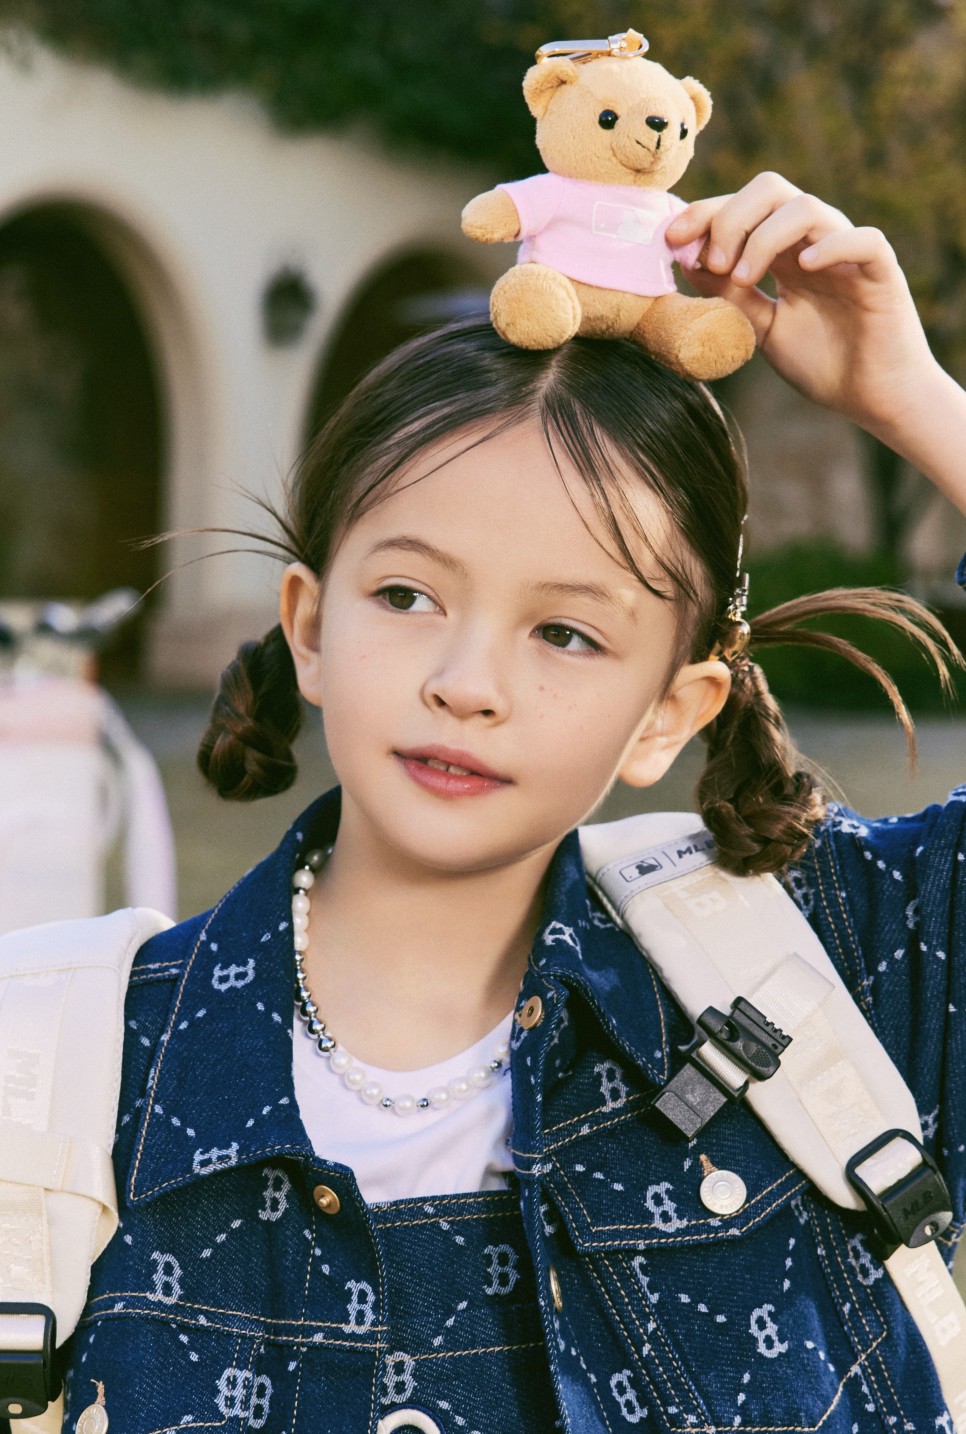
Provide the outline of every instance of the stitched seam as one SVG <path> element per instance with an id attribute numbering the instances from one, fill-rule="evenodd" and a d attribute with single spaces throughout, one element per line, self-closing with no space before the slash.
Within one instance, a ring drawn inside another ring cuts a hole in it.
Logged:
<path id="1" fill-rule="evenodd" d="M 652 1398 L 664 1414 L 666 1414 L 666 1403 L 661 1397 L 650 1372 L 643 1361 L 639 1361 L 631 1336 L 592 1262 L 588 1262 L 586 1269 L 611 1312 L 612 1319 L 622 1333 L 635 1364 L 650 1392 Z M 659 1374 L 667 1387 L 670 1398 L 677 1400 L 677 1396 L 671 1385 L 666 1373 L 655 1354 L 654 1363 Z M 685 1427 L 673 1425 L 668 1426 L 685 1434 Z M 702 1426 L 686 1426 L 687 1429 L 696 1430 Z"/>
<path id="2" fill-rule="evenodd" d="M 642 1092 L 630 1096 L 620 1104 L 618 1115 L 607 1112 L 606 1118 L 600 1119 L 593 1126 L 594 1132 L 616 1123 L 626 1120 L 643 1108 L 647 1108 L 650 1102 L 650 1097 Z M 598 1105 L 583 1113 L 572 1117 L 555 1125 L 547 1127 L 544 1133 L 548 1135 L 580 1122 L 585 1122 L 603 1115 L 602 1107 Z M 568 1142 L 562 1141 L 555 1145 L 546 1149 L 557 1148 Z M 586 1132 L 576 1131 L 575 1136 L 581 1135 Z"/>
<path id="3" fill-rule="evenodd" d="M 478 1221 L 497 1219 L 505 1219 L 507 1215 L 514 1213 L 509 1206 L 507 1209 L 488 1212 L 471 1213 L 436 1216 L 424 1216 L 419 1219 L 391 1221 L 377 1221 L 376 1225 L 378 1230 L 384 1230 L 409 1227 L 426 1224 L 439 1224 L 441 1219 L 450 1224 L 454 1223 Z"/>
<path id="4" fill-rule="evenodd" d="M 868 1349 L 864 1352 L 865 1370 L 879 1400 L 879 1413 L 888 1418 L 884 1406 L 884 1401 L 878 1387 L 869 1356 L 887 1332 L 887 1327 L 883 1321 L 883 1332 L 879 1339 L 875 1339 L 863 1309 L 861 1299 L 857 1297 L 853 1286 L 835 1243 L 831 1218 L 826 1216 L 824 1220 L 825 1238 L 821 1240 L 822 1252 L 818 1255 L 830 1278 L 831 1272 L 828 1263 L 827 1248 L 830 1247 L 844 1279 L 846 1288 L 851 1300 L 852 1307 L 856 1312 L 870 1342 Z M 819 1212 L 817 1207 L 813 1207 L 813 1217 L 816 1223 L 816 1233 L 819 1228 Z M 834 1299 L 836 1298 L 834 1282 L 830 1279 Z"/>
<path id="5" fill-rule="evenodd" d="M 854 998 L 863 1009 L 874 1030 L 874 1014 L 868 989 L 863 980 L 863 973 L 867 975 L 864 961 L 852 928 L 851 916 L 845 904 L 841 881 L 833 879 L 831 885 L 841 916 L 841 926 L 847 932 L 852 952 L 853 979 L 859 981 L 858 990 L 852 993 Z M 844 967 L 848 968 L 847 955 L 839 935 L 839 923 L 833 921 L 826 894 L 826 885 L 821 868 L 821 862 L 816 858 L 815 871 L 819 888 L 819 893 L 829 929 L 837 951 Z M 836 858 L 830 844 L 825 844 L 833 877 L 840 877 Z"/>
<path id="6" fill-rule="evenodd" d="M 696 1390 L 680 1364 L 673 1347 L 663 1327 L 651 1307 L 649 1317 L 659 1335 L 667 1355 L 695 1409 L 704 1421 L 703 1427 L 707 1429 L 711 1428 L 709 1411 L 704 1408 Z M 612 1265 L 606 1256 L 601 1256 L 601 1263 L 609 1272 L 613 1281 L 622 1295 L 630 1316 L 637 1328 L 642 1341 L 650 1342 L 651 1338 L 642 1325 L 640 1319 L 621 1282 L 617 1277 Z M 668 1388 L 672 1388 L 671 1382 L 662 1369 Z M 680 1397 L 675 1393 L 675 1400 L 680 1404 Z M 688 1428 L 700 1428 L 700 1425 L 689 1425 Z M 655 1362 L 660 1366 L 655 1356 Z"/>
<path id="7" fill-rule="evenodd" d="M 315 1238 L 314 1231 L 310 1243 L 305 1282 L 303 1289 L 302 1312 L 303 1320 L 308 1304 L 308 1290 L 314 1256 Z M 301 1382 L 304 1365 L 304 1356 L 300 1356 L 298 1372 L 291 1419 L 293 1434 L 297 1426 L 297 1415 Z"/>
<path id="8" fill-rule="evenodd" d="M 810 1426 L 794 1425 L 772 1426 L 747 1425 L 743 1423 L 741 1427 L 745 1434 L 809 1434 L 823 1426 L 836 1407 L 842 1395 L 846 1381 L 853 1376 L 867 1357 L 885 1337 L 884 1333 L 879 1336 L 866 1354 L 858 1357 L 840 1381 L 833 1399 L 817 1424 Z"/>
<path id="9" fill-rule="evenodd" d="M 808 1185 L 804 1177 L 791 1192 L 786 1192 L 765 1209 L 757 1212 L 752 1220 L 742 1225 L 729 1227 L 735 1231 L 734 1235 L 719 1231 L 712 1234 L 700 1233 L 696 1236 L 670 1238 L 662 1243 L 689 1243 L 703 1239 L 730 1239 L 751 1229 L 788 1197 Z M 593 1233 L 611 1231 L 639 1231 L 645 1234 L 663 1229 L 657 1224 L 646 1226 L 639 1223 L 611 1225 L 595 1225 L 575 1189 L 558 1162 L 554 1162 L 554 1168 L 570 1190 Z M 797 1168 L 793 1167 L 757 1195 L 744 1209 L 749 1211 L 754 1204 L 763 1199 L 785 1181 L 800 1174 Z M 709 1224 L 717 1217 L 709 1216 L 695 1220 L 690 1218 L 687 1223 L 691 1226 Z"/>
<path id="10" fill-rule="evenodd" d="M 482 1355 L 492 1353 L 545 1347 L 543 1340 L 522 1343 L 440 1352 L 430 1352 L 408 1356 L 415 1361 L 434 1359 L 444 1359 L 462 1356 Z"/>
<path id="11" fill-rule="evenodd" d="M 830 1214 L 827 1218 L 827 1225 L 830 1242 L 854 1307 L 858 1309 L 864 1326 L 869 1328 L 861 1308 L 861 1295 L 857 1292 L 848 1268 L 839 1251 Z M 878 1362 L 892 1398 L 897 1412 L 904 1418 L 902 1408 L 893 1385 L 884 1359 L 879 1354 Z M 889 1335 L 889 1325 L 875 1299 L 871 1286 L 866 1286 L 865 1293 L 882 1327 L 885 1336 Z M 889 1278 L 888 1272 L 884 1271 L 883 1278 Z M 870 1369 L 870 1378 L 875 1381 Z"/>
<path id="12" fill-rule="evenodd" d="M 165 961 L 132 965 L 131 974 L 142 971 L 174 967 L 180 968 L 183 963 L 183 958 L 171 958 Z"/>
<path id="13" fill-rule="evenodd" d="M 134 974 L 133 971 L 129 979 L 129 985 L 137 986 L 173 980 L 178 976 L 179 967 L 169 971 L 156 973 Z"/>
<path id="14" fill-rule="evenodd" d="M 272 1330 L 267 1336 L 273 1343 L 297 1346 L 303 1349 L 318 1348 L 342 1348 L 360 1351 L 378 1352 L 385 1344 L 384 1340 L 371 1341 L 362 1339 L 355 1340 L 327 1338 L 321 1339 L 307 1339 L 305 1335 L 290 1336 Z M 225 1325 L 209 1320 L 203 1326 L 194 1322 L 190 1326 L 194 1333 L 209 1331 L 221 1332 L 236 1336 L 240 1340 L 254 1341 L 260 1337 L 258 1332 L 240 1330 L 235 1326 Z M 97 1320 L 120 1319 L 127 1317 L 164 1319 L 164 1317 L 142 1310 L 124 1310 L 120 1311 L 104 1311 L 97 1316 Z M 387 1333 L 385 1326 L 371 1325 L 366 1333 Z M 78 1322 L 78 1328 L 94 1323 L 94 1315 L 89 1315 Z M 330 1327 L 342 1329 L 342 1324 Z M 171 1321 L 180 1325 L 183 1321 Z M 293 1325 L 299 1322 L 290 1321 Z"/>
<path id="15" fill-rule="evenodd" d="M 138 1174 L 156 1094 L 169 1040 L 175 1029 L 175 1022 L 180 1009 L 185 984 L 183 980 L 166 1031 L 160 1040 L 160 1049 L 155 1062 L 155 1071 L 147 1101 L 147 1107 L 134 1166 L 128 1182 L 128 1191 L 131 1199 L 135 1199 L 134 1186 Z M 225 894 L 212 911 L 199 934 L 184 972 L 186 978 L 211 925 L 225 903 L 241 883 L 243 877 Z M 177 1183 L 169 1180 L 165 1185 Z M 161 1186 L 155 1189 L 166 1188 Z"/>
<path id="16" fill-rule="evenodd" d="M 303 1319 L 287 1319 L 250 1314 L 244 1311 L 204 1305 L 185 1301 L 179 1301 L 167 1308 L 201 1310 L 227 1317 L 233 1316 L 266 1325 L 291 1325 L 312 1328 L 343 1328 L 344 1321 L 316 1321 Z M 117 1291 L 106 1292 L 91 1299 L 88 1307 L 93 1308 L 98 1302 L 110 1299 L 125 1298 L 146 1299 L 151 1298 L 143 1291 Z M 159 1309 L 116 1311 L 123 1314 L 142 1314 L 163 1319 L 166 1317 Z M 387 1330 L 386 1326 L 374 1325 L 370 1329 Z M 102 1311 L 98 1317 L 104 1317 L 114 1311 Z M 86 1323 L 93 1316 L 85 1316 Z M 192 1327 L 199 1327 L 193 1321 Z"/>

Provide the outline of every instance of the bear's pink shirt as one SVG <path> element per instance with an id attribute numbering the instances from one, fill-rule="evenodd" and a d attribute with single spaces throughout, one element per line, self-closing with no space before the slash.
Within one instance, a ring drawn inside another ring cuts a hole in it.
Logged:
<path id="1" fill-rule="evenodd" d="M 536 261 L 587 284 L 648 296 L 658 296 L 675 291 L 672 260 L 687 268 L 695 265 L 704 241 L 700 238 L 685 246 L 672 247 L 666 242 L 665 232 L 674 217 L 687 207 L 684 201 L 670 193 L 637 187 L 602 184 L 546 173 L 498 186 L 509 194 L 518 212 L 522 239 L 517 262 Z"/>

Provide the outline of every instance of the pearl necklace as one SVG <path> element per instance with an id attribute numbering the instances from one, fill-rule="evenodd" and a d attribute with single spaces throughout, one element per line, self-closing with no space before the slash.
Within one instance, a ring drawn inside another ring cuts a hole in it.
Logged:
<path id="1" fill-rule="evenodd" d="M 331 1070 L 340 1077 L 347 1088 L 356 1092 L 366 1104 L 407 1116 L 418 1110 L 442 1110 L 464 1101 L 491 1084 L 496 1074 L 508 1064 L 510 1047 L 507 1041 L 497 1044 L 489 1064 L 482 1064 L 417 1098 L 406 1092 L 393 1096 L 385 1093 L 381 1084 L 356 1062 L 327 1029 L 306 982 L 303 953 L 307 949 L 310 908 L 309 892 L 332 850 L 331 846 L 326 849 L 309 851 L 293 877 L 292 913 L 296 974 L 296 1007 L 310 1037 L 315 1038 L 319 1053 L 327 1059 Z"/>

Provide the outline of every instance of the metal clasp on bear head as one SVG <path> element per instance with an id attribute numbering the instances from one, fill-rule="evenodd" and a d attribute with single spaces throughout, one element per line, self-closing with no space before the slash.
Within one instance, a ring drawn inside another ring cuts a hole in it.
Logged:
<path id="1" fill-rule="evenodd" d="M 540 47 L 534 55 L 538 64 L 554 58 L 568 58 L 578 64 L 599 58 L 631 59 L 645 56 L 649 48 L 649 41 L 637 31 L 630 29 L 625 32 L 613 35 L 606 39 L 550 42 Z"/>

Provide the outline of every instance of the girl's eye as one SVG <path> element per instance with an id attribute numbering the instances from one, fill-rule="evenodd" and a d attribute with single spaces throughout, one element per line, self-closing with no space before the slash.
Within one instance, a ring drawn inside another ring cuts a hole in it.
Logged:
<path id="1" fill-rule="evenodd" d="M 601 647 L 595 642 L 577 629 L 561 624 L 543 624 L 539 631 L 546 642 L 562 650 L 574 652 L 588 651 L 597 652 L 602 651 Z"/>
<path id="2" fill-rule="evenodd" d="M 392 585 L 378 590 L 377 596 L 393 609 L 399 611 L 414 611 L 427 612 L 435 610 L 435 602 L 425 594 L 412 588 L 401 585 Z"/>

